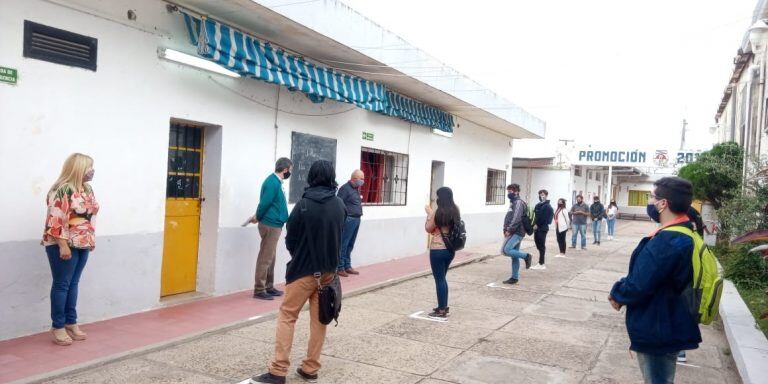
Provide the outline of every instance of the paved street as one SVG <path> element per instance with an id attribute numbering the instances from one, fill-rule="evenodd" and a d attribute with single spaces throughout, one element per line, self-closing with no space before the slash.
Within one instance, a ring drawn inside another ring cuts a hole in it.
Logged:
<path id="1" fill-rule="evenodd" d="M 611 284 L 625 273 L 630 253 L 639 237 L 653 229 L 650 223 L 619 222 L 617 241 L 604 241 L 600 247 L 590 245 L 587 251 L 569 250 L 569 258 L 553 258 L 556 251 L 553 232 L 550 237 L 546 271 L 522 270 L 519 285 L 503 286 L 500 282 L 509 276 L 509 259 L 500 255 L 453 269 L 449 273 L 451 317 L 445 323 L 426 320 L 414 314 L 435 307 L 435 289 L 431 276 L 414 279 L 346 299 L 338 327 L 330 327 L 324 350 L 319 383 L 633 383 L 642 381 L 635 358 L 628 351 L 628 341 L 623 323 L 623 315 L 612 310 L 605 299 Z M 212 334 L 49 381 L 55 383 L 236 383 L 263 371 L 272 354 L 275 320 L 269 320 L 235 329 Z M 702 327 L 704 342 L 700 349 L 688 352 L 688 365 L 678 365 L 677 383 L 739 383 L 723 332 L 717 325 Z M 305 311 L 298 321 L 294 344 L 292 373 L 305 350 L 308 333 L 308 319 Z M 302 382 L 296 375 L 290 374 L 288 382 Z"/>

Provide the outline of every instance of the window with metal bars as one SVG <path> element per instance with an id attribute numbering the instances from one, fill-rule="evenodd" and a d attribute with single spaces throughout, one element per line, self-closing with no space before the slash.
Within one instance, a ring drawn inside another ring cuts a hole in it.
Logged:
<path id="1" fill-rule="evenodd" d="M 628 206 L 636 206 L 640 207 L 647 206 L 650 193 L 650 191 L 630 190 L 629 189 Z"/>
<path id="2" fill-rule="evenodd" d="M 506 179 L 506 171 L 492 169 L 488 169 L 487 172 L 486 197 L 486 205 L 501 205 L 505 204 L 506 186 L 505 187 Z"/>
<path id="3" fill-rule="evenodd" d="M 574 169 L 574 176 L 581 176 L 582 174 L 582 170 L 580 166 L 575 166 Z"/>
<path id="4" fill-rule="evenodd" d="M 167 182 L 167 198 L 199 198 L 201 186 L 202 152 L 203 145 L 202 128 L 173 122 L 170 129 Z"/>
<path id="5" fill-rule="evenodd" d="M 97 55 L 98 39 L 55 28 L 26 20 L 24 20 L 23 56 L 30 58 L 71 66 L 83 68 L 96 71 L 97 65 Z"/>
<path id="6" fill-rule="evenodd" d="M 364 185 L 360 190 L 362 197 L 362 204 L 367 205 L 406 205 L 407 201 L 408 169 L 408 155 L 392 152 L 369 148 L 361 148 L 361 169 L 365 175 Z"/>

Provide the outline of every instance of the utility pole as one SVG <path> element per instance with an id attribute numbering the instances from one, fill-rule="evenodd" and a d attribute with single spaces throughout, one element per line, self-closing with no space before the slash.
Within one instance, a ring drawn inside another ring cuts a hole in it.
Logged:
<path id="1" fill-rule="evenodd" d="M 686 120 L 687 119 L 683 119 L 682 124 L 682 133 L 681 138 L 680 149 L 681 151 L 684 150 L 685 140 L 687 125 L 688 124 Z"/>

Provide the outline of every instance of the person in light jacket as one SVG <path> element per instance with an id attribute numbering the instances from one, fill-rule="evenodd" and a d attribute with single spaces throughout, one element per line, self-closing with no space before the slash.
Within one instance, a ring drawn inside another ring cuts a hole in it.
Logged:
<path id="1" fill-rule="evenodd" d="M 565 257 L 566 249 L 566 234 L 571 225 L 571 221 L 566 206 L 566 200 L 561 197 L 558 201 L 557 208 L 555 212 L 553 221 L 555 226 L 557 242 L 559 249 L 559 253 L 554 257 Z"/>

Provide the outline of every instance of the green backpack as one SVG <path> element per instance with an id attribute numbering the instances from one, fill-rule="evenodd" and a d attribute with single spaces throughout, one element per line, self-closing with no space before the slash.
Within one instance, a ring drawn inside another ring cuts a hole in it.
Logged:
<path id="1" fill-rule="evenodd" d="M 704 242 L 701 236 L 684 226 L 671 226 L 662 230 L 681 233 L 691 237 L 694 244 L 694 249 L 692 257 L 693 273 L 693 283 L 689 290 L 688 287 L 683 293 L 693 314 L 697 317 L 699 323 L 707 325 L 711 323 L 718 315 L 719 303 L 722 293 L 723 285 L 723 279 L 719 272 L 715 255 Z"/>

